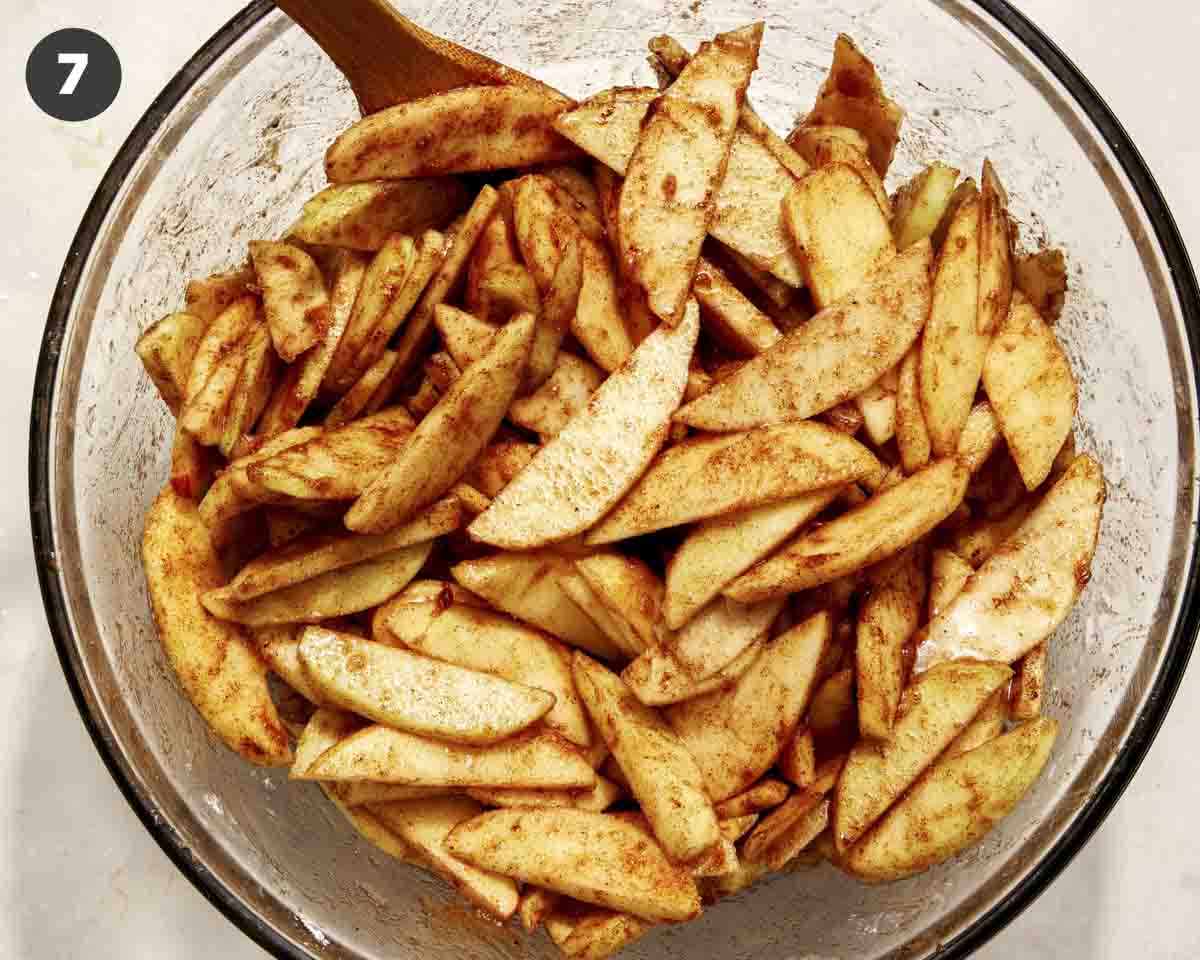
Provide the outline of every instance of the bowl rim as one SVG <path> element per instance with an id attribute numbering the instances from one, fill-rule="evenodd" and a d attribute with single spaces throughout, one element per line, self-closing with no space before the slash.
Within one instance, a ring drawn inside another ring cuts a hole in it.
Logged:
<path id="1" fill-rule="evenodd" d="M 280 959 L 312 960 L 308 950 L 277 932 L 190 853 L 180 837 L 158 815 L 155 799 L 125 778 L 114 743 L 91 710 L 82 684 L 82 666 L 58 571 L 53 512 L 48 494 L 52 455 L 50 443 L 53 402 L 64 333 L 82 272 L 105 217 L 127 176 L 158 128 L 194 84 L 237 40 L 277 7 L 272 0 L 253 0 L 227 22 L 184 64 L 148 107 L 118 151 L 99 184 L 73 237 L 52 298 L 37 364 L 31 409 L 29 452 L 29 494 L 32 540 L 43 604 L 60 663 L 83 724 L 122 795 L 165 854 L 204 897 L 255 943 Z M 1195 602 L 1200 579 L 1200 555 L 1194 554 L 1182 586 L 1179 620 L 1165 650 L 1158 674 L 1109 770 L 1048 851 L 1012 889 L 952 939 L 939 945 L 936 953 L 947 960 L 966 957 L 997 934 L 1038 897 L 1081 850 L 1109 814 L 1135 774 L 1164 721 L 1184 675 L 1200 625 L 1200 603 Z M 1081 71 L 1043 31 L 1006 0 L 968 0 L 999 23 L 1053 75 L 1105 139 L 1143 207 L 1172 278 L 1194 367 L 1200 370 L 1200 288 L 1178 226 L 1148 166 L 1119 120 Z"/>

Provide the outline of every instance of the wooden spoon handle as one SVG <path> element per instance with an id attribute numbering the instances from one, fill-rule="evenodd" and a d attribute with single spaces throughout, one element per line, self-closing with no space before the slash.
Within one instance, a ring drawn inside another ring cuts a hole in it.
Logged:
<path id="1" fill-rule="evenodd" d="M 296 21 L 320 46 L 349 80 L 364 115 L 398 103 L 466 85 L 520 84 L 551 90 L 542 83 L 487 57 L 424 30 L 392 8 L 386 0 L 277 0 L 278 6 Z"/>

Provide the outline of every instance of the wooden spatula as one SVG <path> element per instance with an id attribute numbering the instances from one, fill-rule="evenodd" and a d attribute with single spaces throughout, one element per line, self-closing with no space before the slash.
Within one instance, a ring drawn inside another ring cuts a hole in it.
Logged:
<path id="1" fill-rule="evenodd" d="M 364 115 L 404 101 L 463 86 L 511 84 L 530 85 L 550 91 L 549 87 L 524 74 L 427 31 L 394 10 L 386 0 L 277 0 L 278 6 L 294 19 L 321 47 L 349 80 Z"/>

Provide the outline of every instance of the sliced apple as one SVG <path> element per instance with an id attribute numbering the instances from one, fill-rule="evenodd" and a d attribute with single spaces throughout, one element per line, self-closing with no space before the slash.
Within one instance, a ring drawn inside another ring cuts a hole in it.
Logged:
<path id="1" fill-rule="evenodd" d="M 558 435 L 544 445 L 531 463 L 468 528 L 474 539 L 508 549 L 527 549 L 566 539 L 592 527 L 638 479 L 665 440 L 669 419 L 683 395 L 688 368 L 699 327 L 698 310 L 693 300 L 682 322 L 675 327 L 660 327 L 639 346 L 630 359 L 593 394 L 588 404 Z"/>
<path id="2" fill-rule="evenodd" d="M 452 176 L 422 179 L 391 180 L 372 180 L 349 184 L 333 184 L 318 193 L 305 203 L 299 220 L 290 233 L 304 243 L 372 251 L 380 249 L 391 234 L 418 234 L 428 229 L 439 229 L 469 205 L 470 195 L 465 185 Z"/>
<path id="3" fill-rule="evenodd" d="M 332 183 L 444 176 L 454 173 L 504 169 L 571 159 L 577 151 L 553 130 L 554 118 L 572 105 L 570 100 L 539 85 L 465 86 L 391 106 L 364 117 L 341 134 L 328 149 L 325 159 L 326 174 Z"/>
<path id="4" fill-rule="evenodd" d="M 667 91 L 650 106 L 625 173 L 618 214 L 621 257 L 626 274 L 645 291 L 651 310 L 670 325 L 681 320 L 703 242 L 713 218 L 711 199 L 724 178 L 741 104 L 756 64 L 764 26 L 760 23 L 720 35 L 702 46 Z"/>
<path id="5" fill-rule="evenodd" d="M 727 597 L 746 603 L 777 597 L 824 584 L 889 558 L 917 541 L 949 516 L 962 501 L 970 475 L 958 461 L 950 458 L 938 461 L 807 534 L 743 574 L 723 590 Z"/>
<path id="6" fill-rule="evenodd" d="M 319 267 L 307 252 L 289 244 L 265 241 L 250 241 L 249 248 L 259 287 L 262 291 L 267 322 L 276 351 L 287 362 L 291 362 L 319 341 L 328 322 L 328 296 Z"/>
<path id="7" fill-rule="evenodd" d="M 445 839 L 457 825 L 479 815 L 483 809 L 476 801 L 466 797 L 442 797 L 402 801 L 373 805 L 369 812 L 404 840 L 420 857 L 449 882 L 471 903 L 500 920 L 507 920 L 516 912 L 519 898 L 517 884 L 510 878 L 470 866 L 452 855 L 446 848 Z"/>
<path id="8" fill-rule="evenodd" d="M 374 781 L 432 787 L 589 788 L 595 784 L 596 774 L 574 746 L 554 733 L 531 733 L 488 746 L 475 746 L 435 740 L 376 724 L 350 735 L 323 753 L 306 773 L 305 778 L 338 781 Z"/>
<path id="9" fill-rule="evenodd" d="M 1014 809 L 1041 772 L 1049 758 L 1059 728 L 1055 720 L 1034 720 L 965 754 L 940 761 L 862 841 L 845 853 L 840 862 L 850 873 L 873 882 L 897 880 L 916 874 L 948 859 L 980 839 Z"/>
<path id="10" fill-rule="evenodd" d="M 822 311 L 679 411 L 675 419 L 697 429 L 720 431 L 744 430 L 772 422 L 806 420 L 858 395 L 899 362 L 917 338 L 928 314 L 930 293 L 929 272 L 932 256 L 928 243 L 917 243 L 888 263 L 873 279 L 845 302 Z"/>
<path id="11" fill-rule="evenodd" d="M 960 206 L 950 226 L 934 275 L 928 322 L 922 339 L 919 380 L 921 402 L 934 456 L 947 456 L 955 451 L 972 408 L 991 337 L 991 332 L 981 333 L 977 325 L 980 262 L 978 239 L 981 201 L 971 200 Z"/>
<path id="12" fill-rule="evenodd" d="M 450 571 L 459 584 L 482 597 L 499 610 L 545 631 L 569 644 L 582 648 L 604 659 L 619 659 L 622 652 L 591 619 L 564 592 L 559 577 L 574 570 L 572 561 L 561 554 L 550 551 L 500 553 L 459 563 Z"/>
<path id="13" fill-rule="evenodd" d="M 840 854 L 854 845 L 872 825 L 904 793 L 978 713 L 985 701 L 1011 678 L 1012 671 L 1002 664 L 978 662 L 943 664 L 921 676 L 912 687 L 907 710 L 898 718 L 890 742 L 859 741 L 849 754 L 836 788 L 833 830 L 837 849 Z"/>
<path id="14" fill-rule="evenodd" d="M 685 869 L 672 865 L 660 847 L 640 827 L 614 815 L 566 809 L 492 810 L 457 826 L 446 840 L 450 853 L 476 866 L 573 897 L 577 900 L 627 912 L 653 921 L 680 922 L 700 915 L 700 898 L 693 879 Z"/>
<path id="15" fill-rule="evenodd" d="M 917 651 L 916 669 L 921 672 L 942 661 L 967 657 L 1012 663 L 1044 641 L 1064 619 L 1088 581 L 1106 493 L 1102 468 L 1092 457 L 1079 456 L 1000 550 L 991 556 L 969 580 L 952 603 L 929 626 L 928 635 Z"/>
<path id="16" fill-rule="evenodd" d="M 201 594 L 225 583 L 220 563 L 196 504 L 167 487 L 160 493 L 148 513 L 142 541 L 142 556 L 156 625 L 162 646 L 184 692 L 218 738 L 250 762 L 265 766 L 288 765 L 292 760 L 288 737 L 268 691 L 266 668 L 242 628 L 216 619 L 201 605 Z"/>
<path id="17" fill-rule="evenodd" d="M 848 436 L 820 423 L 807 422 L 761 427 L 749 431 L 688 439 L 667 449 L 655 459 L 636 486 L 586 535 L 588 544 L 602 544 L 797 497 L 824 488 L 839 487 L 863 477 L 878 465 L 875 457 L 864 446 Z"/>
<path id="18" fill-rule="evenodd" d="M 669 722 L 691 752 L 702 770 L 709 795 L 716 801 L 727 799 L 750 786 L 771 766 L 793 735 L 812 690 L 820 657 L 830 637 L 831 619 L 822 611 L 770 642 L 734 687 L 672 706 L 666 712 Z"/>
<path id="19" fill-rule="evenodd" d="M 982 381 L 1006 442 L 1027 489 L 1033 491 L 1049 477 L 1056 456 L 1070 434 L 1078 401 L 1078 389 L 1068 360 L 1053 331 L 1019 290 L 1011 298 L 1011 309 L 1001 321 L 983 364 Z"/>

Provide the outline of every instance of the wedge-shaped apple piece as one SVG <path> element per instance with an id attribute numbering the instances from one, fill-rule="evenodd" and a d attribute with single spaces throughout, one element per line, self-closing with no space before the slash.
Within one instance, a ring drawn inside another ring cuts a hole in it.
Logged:
<path id="1" fill-rule="evenodd" d="M 646 645 L 630 623 L 618 612 L 615 606 L 601 599 L 598 593 L 576 568 L 562 571 L 558 576 L 561 588 L 571 601 L 589 617 L 619 651 L 622 659 L 637 657 L 646 651 Z"/>
<path id="2" fill-rule="evenodd" d="M 765 639 L 783 607 L 783 600 L 768 600 L 761 603 L 745 605 L 718 596 L 681 629 L 666 639 L 664 646 L 670 655 L 694 681 L 701 682 L 717 675 L 754 645 Z"/>
<path id="3" fill-rule="evenodd" d="M 266 669 L 249 638 L 240 627 L 214 619 L 200 603 L 201 594 L 224 583 L 224 575 L 207 530 L 195 504 L 168 486 L 160 493 L 148 513 L 142 541 L 142 558 L 159 638 L 182 689 L 218 738 L 253 764 L 268 766 L 288 765 L 292 760 L 287 734 L 280 721 L 267 686 Z"/>
<path id="4" fill-rule="evenodd" d="M 553 733 L 527 733 L 490 746 L 476 746 L 429 739 L 382 725 L 372 725 L 347 737 L 325 752 L 305 775 L 309 779 L 341 781 L 374 781 L 433 787 L 475 787 L 562 788 L 589 788 L 595 784 L 596 773 L 571 743 Z"/>
<path id="5" fill-rule="evenodd" d="M 298 444 L 293 444 L 267 458 L 253 460 L 231 477 L 234 492 L 249 502 L 288 502 L 346 500 L 358 496 L 375 476 L 393 460 L 412 432 L 413 420 L 403 408 L 396 407 L 321 434 Z"/>
<path id="6" fill-rule="evenodd" d="M 927 552 L 920 544 L 911 548 L 875 583 L 859 609 L 855 647 L 858 708 L 858 728 L 862 736 L 880 740 L 889 740 L 903 685 L 906 680 L 903 649 L 921 622 L 927 590 Z"/>
<path id="7" fill-rule="evenodd" d="M 958 440 L 957 455 L 960 461 L 974 474 L 981 469 L 996 448 L 1002 437 L 999 421 L 989 401 L 981 401 L 973 406 L 968 416 Z"/>
<path id="8" fill-rule="evenodd" d="M 359 533 L 382 533 L 410 519 L 418 511 L 446 492 L 461 476 L 492 438 L 521 382 L 533 335 L 536 318 L 526 313 L 510 322 L 498 333 L 489 352 L 460 375 L 430 413 L 418 424 L 394 462 L 377 475 L 345 516 L 346 527 Z"/>
<path id="9" fill-rule="evenodd" d="M 563 591 L 559 577 L 567 572 L 573 573 L 573 563 L 569 558 L 551 551 L 502 553 L 462 562 L 452 568 L 451 573 L 459 584 L 482 597 L 497 609 L 547 632 L 571 645 L 579 647 L 605 659 L 621 658 L 621 650 L 612 643 L 605 634 Z"/>
<path id="10" fill-rule="evenodd" d="M 893 206 L 882 179 L 871 164 L 865 144 L 857 133 L 849 128 L 816 126 L 818 127 L 802 127 L 794 140 L 795 148 L 812 167 L 819 168 L 835 164 L 842 164 L 853 168 L 867 185 L 884 217 L 890 221 L 893 217 Z M 855 134 L 855 141 L 851 142 L 850 134 Z"/>
<path id="11" fill-rule="evenodd" d="M 773 870 L 781 870 L 818 836 L 829 824 L 831 801 L 823 794 L 809 789 L 795 794 L 782 805 L 761 820 L 743 843 L 741 859 L 749 863 L 761 864 Z"/>
<path id="12" fill-rule="evenodd" d="M 394 802 L 371 806 L 370 813 L 399 836 L 426 862 L 472 904 L 499 919 L 507 920 L 516 912 L 519 896 L 516 882 L 508 877 L 475 868 L 452 855 L 446 848 L 446 838 L 456 826 L 480 814 L 483 809 L 476 801 L 466 797 L 442 797 Z"/>
<path id="13" fill-rule="evenodd" d="M 838 494 L 835 487 L 710 519 L 694 525 L 667 565 L 664 619 L 669 629 L 686 631 L 685 625 L 700 613 L 729 583 L 772 552 L 830 505 Z"/>
<path id="14" fill-rule="evenodd" d="M 528 393 L 541 387 L 557 366 L 561 346 L 579 315 L 579 306 L 583 291 L 585 254 L 582 249 L 586 241 L 575 241 L 565 246 L 550 284 L 545 292 L 539 313 L 539 322 L 522 391 Z M 595 271 L 601 264 L 601 258 L 603 239 L 594 241 L 599 252 L 590 249 L 587 255 L 591 270 Z M 588 305 L 595 306 L 594 297 Z M 604 263 L 608 262 L 607 254 L 604 254 Z"/>
<path id="15" fill-rule="evenodd" d="M 1013 672 L 1004 664 L 975 662 L 940 665 L 917 679 L 908 698 L 908 710 L 898 717 L 889 743 L 860 742 L 851 750 L 837 784 L 834 811 L 834 838 L 839 854 L 849 849 L 936 759 L 978 712 L 986 700 L 1010 679 Z"/>
<path id="16" fill-rule="evenodd" d="M 725 175 L 717 192 L 709 232 L 711 236 L 742 256 L 770 277 L 792 289 L 804 283 L 802 259 L 796 250 L 786 227 L 782 203 L 795 184 L 797 176 L 762 138 L 743 128 L 734 133 Z M 800 159 L 789 149 L 792 159 Z"/>
<path id="17" fill-rule="evenodd" d="M 368 781 L 353 781 L 341 783 L 328 783 L 324 785 L 327 793 L 331 794 L 348 807 L 359 807 L 378 804 L 446 796 L 453 792 L 449 787 L 426 787 L 372 782 Z"/>
<path id="18" fill-rule="evenodd" d="M 460 743 L 485 745 L 495 743 L 524 730 L 543 717 L 555 703 L 551 693 L 375 642 L 318 627 L 308 627 L 300 638 L 299 659 L 324 700 L 401 730 Z"/>
<path id="19" fill-rule="evenodd" d="M 1011 700 L 1011 718 L 1018 721 L 1031 720 L 1041 715 L 1045 692 L 1048 653 L 1046 644 L 1042 643 L 1025 654 L 1016 664 Z"/>
<path id="20" fill-rule="evenodd" d="M 222 539 L 221 529 L 235 517 L 253 508 L 255 502 L 243 497 L 237 490 L 246 484 L 246 472 L 252 463 L 264 461 L 290 447 L 299 445 L 322 435 L 321 427 L 306 427 L 287 431 L 265 442 L 256 451 L 234 459 L 212 484 L 200 504 L 200 514 L 211 533 L 218 540 Z"/>
<path id="21" fill-rule="evenodd" d="M 189 375 L 194 357 L 207 325 L 203 319 L 193 313 L 179 312 L 169 315 L 156 322 L 139 337 L 134 349 L 165 403 L 174 415 L 178 415 L 187 395 Z"/>
<path id="22" fill-rule="evenodd" d="M 769 316 L 758 309 L 716 265 L 701 257 L 692 290 L 701 308 L 702 323 L 722 345 L 740 355 L 752 356 L 768 348 L 780 339 L 781 334 Z"/>
<path id="23" fill-rule="evenodd" d="M 538 449 L 538 445 L 515 440 L 502 440 L 491 444 L 483 451 L 473 465 L 467 479 L 489 498 L 494 497 L 522 470 L 529 464 Z"/>
<path id="24" fill-rule="evenodd" d="M 574 313 L 569 319 L 570 329 L 594 361 L 605 370 L 612 371 L 627 359 L 634 347 L 625 324 L 619 300 L 616 269 L 605 246 L 582 232 L 566 205 L 569 200 L 553 182 L 543 176 L 531 175 L 521 179 L 513 191 L 514 228 L 522 256 L 549 307 L 556 289 L 569 287 L 569 275 L 558 277 L 565 261 L 570 270 L 569 249 L 576 246 L 580 262 L 581 277 Z M 557 305 L 555 323 L 559 324 L 567 312 Z"/>
<path id="25" fill-rule="evenodd" d="M 803 176 L 808 170 L 808 164 L 780 137 L 765 123 L 747 100 L 742 105 L 739 117 L 739 129 L 760 140 L 769 151 L 795 176 Z M 693 58 L 678 41 L 667 35 L 661 35 L 650 40 L 646 46 L 670 76 L 677 77 Z"/>
<path id="26" fill-rule="evenodd" d="M 601 603 L 607 607 L 610 613 L 627 624 L 637 638 L 639 651 L 658 645 L 664 586 L 654 572 L 643 561 L 615 552 L 597 552 L 577 559 L 574 565 Z"/>
<path id="27" fill-rule="evenodd" d="M 557 944 L 565 956 L 579 960 L 604 960 L 615 955 L 653 930 L 653 924 L 643 919 L 624 913 L 601 910 L 593 910 L 578 918 L 573 918 L 569 934 Z"/>
<path id="28" fill-rule="evenodd" d="M 916 670 L 922 671 L 942 661 L 967 657 L 1012 663 L 1044 641 L 1064 619 L 1089 579 L 1106 492 L 1102 468 L 1092 457 L 1079 456 L 1000 550 L 991 556 L 969 580 L 952 603 L 929 626 L 927 640 L 918 648 Z"/>
<path id="29" fill-rule="evenodd" d="M 976 842 L 1015 808 L 1046 765 L 1058 732 L 1056 721 L 1044 719 L 1027 723 L 959 757 L 940 760 L 862 841 L 845 853 L 840 862 L 851 874 L 873 882 L 896 880 L 916 874 L 950 858 Z"/>
<path id="30" fill-rule="evenodd" d="M 509 409 L 509 419 L 515 424 L 538 433 L 544 442 L 554 437 L 586 406 L 591 396 L 605 379 L 605 373 L 592 363 L 560 349 L 557 355 L 555 365 L 547 380 L 531 394 L 514 400 Z"/>
<path id="31" fill-rule="evenodd" d="M 689 920 L 700 914 L 700 898 L 694 882 L 686 869 L 672 865 L 663 851 L 642 828 L 614 815 L 567 809 L 510 809 L 487 812 L 454 828 L 446 842 L 450 852 L 468 863 L 590 903 L 633 914 L 648 920 L 675 922 Z"/>
<path id="32" fill-rule="evenodd" d="M 596 783 L 592 788 L 576 790 L 543 790 L 508 788 L 468 788 L 468 794 L 488 807 L 565 807 L 596 812 L 602 812 L 624 797 L 626 791 L 623 787 L 597 774 Z"/>
<path id="33" fill-rule="evenodd" d="M 1047 323 L 1055 324 L 1063 311 L 1068 284 L 1066 259 L 1063 250 L 1056 248 L 1044 248 L 1017 258 L 1014 264 L 1014 284 L 1026 297 Z"/>
<path id="34" fill-rule="evenodd" d="M 799 260 L 783 223 L 782 201 L 796 181 L 795 176 L 759 135 L 741 128 L 734 133 L 723 180 L 716 194 L 715 210 L 709 228 L 711 235 L 730 247 L 786 289 L 802 285 L 803 277 Z M 652 88 L 617 88 L 602 92 L 557 118 L 556 128 L 612 171 L 625 175 L 651 105 L 661 94 Z"/>
<path id="35" fill-rule="evenodd" d="M 761 427 L 750 431 L 690 439 L 669 448 L 657 457 L 635 487 L 586 535 L 588 544 L 602 544 L 800 496 L 815 490 L 852 483 L 875 468 L 878 460 L 856 440 L 821 423 L 806 422 Z"/>
<path id="36" fill-rule="evenodd" d="M 754 662 L 762 648 L 761 643 L 754 643 L 724 668 L 702 681 L 695 681 L 669 653 L 659 650 L 648 650 L 629 663 L 621 675 L 623 680 L 643 704 L 657 707 L 686 701 L 732 687 Z"/>
<path id="37" fill-rule="evenodd" d="M 239 269 L 212 275 L 204 279 L 188 281 L 185 293 L 185 311 L 201 319 L 206 328 L 237 299 L 251 293 L 255 280 L 255 275 L 252 267 L 246 266 Z"/>
<path id="38" fill-rule="evenodd" d="M 298 739 L 295 755 L 289 775 L 291 779 L 305 779 L 314 763 L 328 750 L 350 735 L 363 728 L 364 721 L 356 715 L 328 705 L 316 710 L 305 725 Z"/>
<path id="39" fill-rule="evenodd" d="M 262 291 L 267 321 L 275 348 L 279 355 L 289 363 L 318 342 L 328 322 L 327 312 L 328 296 L 319 267 L 307 252 L 290 244 L 266 241 L 250 241 L 249 248 L 259 286 Z"/>
<path id="40" fill-rule="evenodd" d="M 1036 497 L 1028 497 L 1016 505 L 1009 513 L 994 519 L 983 517 L 968 523 L 955 531 L 948 545 L 973 568 L 979 568 L 1019 529 L 1029 515 L 1036 503 Z"/>
<path id="41" fill-rule="evenodd" d="M 1028 490 L 1035 490 L 1048 476 L 1056 456 L 1070 432 L 1078 400 L 1078 389 L 1068 360 L 1053 331 L 1023 295 L 1018 291 L 1012 298 L 1012 309 L 1001 323 L 984 362 L 982 380 L 1006 441 Z"/>
<path id="42" fill-rule="evenodd" d="M 820 657 L 830 637 L 831 618 L 822 611 L 771 641 L 733 688 L 672 706 L 665 711 L 669 722 L 694 756 L 704 776 L 709 796 L 717 802 L 743 791 L 769 769 L 792 736 L 811 693 Z"/>
<path id="43" fill-rule="evenodd" d="M 718 816 L 724 821 L 729 819 L 754 815 L 778 806 L 786 800 L 790 792 L 788 784 L 780 780 L 765 777 L 744 791 L 717 804 L 716 809 Z"/>
<path id="44" fill-rule="evenodd" d="M 361 807 L 352 807 L 344 803 L 338 794 L 328 785 L 323 784 L 322 788 L 328 798 L 339 810 L 357 834 L 389 856 L 422 869 L 428 869 L 429 865 L 412 847 L 371 813 Z"/>
<path id="45" fill-rule="evenodd" d="M 1010 718 L 1010 691 L 1008 687 L 1001 687 L 991 695 L 971 721 L 946 749 L 939 760 L 943 761 L 960 755 L 974 749 L 1004 733 L 1006 725 Z"/>
<path id="46" fill-rule="evenodd" d="M 725 595 L 746 604 L 818 586 L 885 560 L 914 543 L 948 517 L 962 501 L 970 475 L 958 461 L 948 458 L 937 462 L 798 539 L 741 576 L 723 590 Z"/>
<path id="47" fill-rule="evenodd" d="M 682 741 L 658 713 L 640 702 L 619 677 L 578 651 L 574 656 L 573 671 L 578 689 L 597 727 L 629 781 L 631 790 L 664 850 L 675 861 L 691 861 L 712 847 L 719 839 L 717 819 L 705 790 L 701 772 Z"/>
<path id="48" fill-rule="evenodd" d="M 997 330 L 1008 315 L 1014 286 L 1013 261 L 1013 232 L 1010 228 L 1007 194 L 989 160 L 985 159 L 981 181 L 979 231 L 979 278 L 977 324 L 980 333 L 986 335 Z"/>
<path id="49" fill-rule="evenodd" d="M 379 180 L 329 186 L 306 202 L 299 220 L 290 233 L 305 243 L 372 251 L 380 249 L 391 233 L 418 234 L 428 229 L 439 229 L 469 205 L 470 194 L 460 181 L 452 177 L 439 177 L 427 179 Z"/>
<path id="50" fill-rule="evenodd" d="M 327 367 L 322 385 L 329 394 L 340 394 L 350 388 L 382 353 L 392 335 L 408 314 L 440 258 L 444 244 L 441 234 L 427 233 L 422 243 L 423 266 L 418 270 L 417 244 L 412 237 L 399 233 L 388 236 L 363 270 L 344 330 Z M 373 340 L 375 344 L 368 349 L 367 343 Z M 374 332 L 378 327 L 381 333 L 376 337 Z"/>
<path id="51" fill-rule="evenodd" d="M 319 343 L 286 368 L 263 412 L 257 431 L 261 436 L 272 437 L 295 426 L 316 397 L 333 361 L 334 356 L 345 333 L 369 263 L 366 254 L 349 250 L 339 250 L 330 269 L 333 277 L 330 294 L 329 321 Z"/>
<path id="52" fill-rule="evenodd" d="M 897 248 L 902 250 L 917 241 L 933 235 L 949 204 L 959 176 L 959 170 L 937 161 L 926 167 L 901 187 L 895 196 L 892 224 L 892 228 Z"/>
<path id="53" fill-rule="evenodd" d="M 801 727 L 783 751 L 777 763 L 781 774 L 790 782 L 803 789 L 812 785 L 816 778 L 817 763 L 816 758 L 816 746 L 812 729 L 805 727 Z"/>
<path id="54" fill-rule="evenodd" d="M 616 87 L 601 92 L 560 114 L 554 121 L 555 129 L 612 170 L 623 176 L 636 147 L 642 123 L 651 105 L 660 95 L 660 91 L 650 87 Z"/>
<path id="55" fill-rule="evenodd" d="M 940 548 L 932 551 L 929 590 L 928 619 L 932 620 L 945 610 L 958 594 L 973 572 L 973 567 L 953 550 Z"/>
<path id="56" fill-rule="evenodd" d="M 574 147 L 552 130 L 553 119 L 572 104 L 568 99 L 543 88 L 505 85 L 501 86 L 466 86 L 389 107 L 364 117 L 339 136 L 326 152 L 325 167 L 329 181 L 336 183 L 376 179 L 406 179 L 561 162 L 577 155 Z"/>
<path id="57" fill-rule="evenodd" d="M 589 723 L 571 675 L 569 651 L 558 642 L 540 632 L 471 603 L 455 602 L 449 583 L 432 598 L 422 598 L 420 594 L 429 584 L 425 581 L 416 592 L 411 587 L 376 612 L 372 623 L 375 638 L 399 644 L 426 656 L 547 692 L 555 698 L 554 706 L 542 719 L 546 726 L 586 749 L 592 741 Z"/>
<path id="58" fill-rule="evenodd" d="M 526 549 L 566 539 L 587 530 L 629 490 L 653 459 L 666 437 L 670 416 L 681 400 L 699 327 L 698 310 L 693 300 L 677 327 L 660 327 L 639 346 L 632 356 L 593 394 L 586 408 L 540 450 L 532 462 L 468 528 L 474 539 L 509 549 Z"/>
<path id="59" fill-rule="evenodd" d="M 540 171 L 567 194 L 574 203 L 570 207 L 572 214 L 585 232 L 599 242 L 607 242 L 607 230 L 598 189 L 589 173 L 575 165 L 566 164 L 547 168 Z"/>
<path id="60" fill-rule="evenodd" d="M 805 275 L 816 306 L 821 309 L 843 300 L 896 255 L 896 248 L 888 222 L 869 186 L 858 172 L 846 164 L 835 163 L 815 169 L 797 183 L 788 196 L 784 207 L 787 226 L 798 248 L 804 253 Z"/>
<path id="61" fill-rule="evenodd" d="M 484 186 L 476 196 L 471 206 L 456 224 L 446 248 L 445 255 L 423 292 L 400 336 L 395 348 L 399 356 L 393 377 L 398 385 L 418 365 L 432 338 L 434 311 L 437 305 L 444 302 L 463 282 L 472 250 L 500 205 L 499 193 L 490 186 Z"/>
<path id="62" fill-rule="evenodd" d="M 559 896 L 551 891 L 536 887 L 526 887 L 521 894 L 517 912 L 523 929 L 530 934 L 536 932 L 546 918 L 556 906 L 559 900 Z"/>
<path id="63" fill-rule="evenodd" d="M 238 442 L 253 430 L 268 402 L 279 375 L 281 365 L 272 347 L 269 333 L 265 326 L 258 326 L 247 343 L 245 357 L 226 410 L 218 446 L 224 456 L 230 457 Z"/>
<path id="64" fill-rule="evenodd" d="M 977 323 L 980 260 L 978 239 L 981 205 L 979 199 L 963 203 L 955 215 L 940 255 L 933 281 L 929 318 L 922 340 L 919 378 L 921 402 L 934 456 L 944 456 L 954 452 L 972 408 L 992 333 L 980 333 Z"/>
<path id="65" fill-rule="evenodd" d="M 627 168 L 619 205 L 620 247 L 624 271 L 645 293 L 652 312 L 671 325 L 681 320 L 703 242 L 713 218 L 712 198 L 724 178 L 742 101 L 756 65 L 764 26 L 760 23 L 716 37 L 713 42 L 704 44 L 669 89 L 651 105 Z"/>
<path id="66" fill-rule="evenodd" d="M 205 386 L 215 370 L 244 338 L 254 325 L 262 320 L 261 305 L 257 297 L 247 294 L 243 294 L 232 299 L 226 307 L 207 324 L 193 354 L 187 374 L 186 390 L 183 395 L 184 402 L 194 400 Z"/>
<path id="67" fill-rule="evenodd" d="M 858 131 L 866 140 L 872 164 L 881 177 L 885 175 L 892 160 L 905 111 L 886 95 L 875 67 L 847 35 L 839 34 L 830 71 L 819 92 L 814 107 L 804 119 L 804 124 L 809 126 L 836 125 L 848 127 Z"/>
<path id="68" fill-rule="evenodd" d="M 919 342 L 909 350 L 899 365 L 895 406 L 895 436 L 902 465 L 906 473 L 912 474 L 928 465 L 931 454 L 930 438 L 920 400 L 919 370 L 920 366 L 920 347 Z"/>
<path id="69" fill-rule="evenodd" d="M 894 258 L 846 301 L 821 312 L 717 384 L 679 411 L 675 419 L 698 429 L 720 431 L 742 430 L 775 422 L 805 420 L 858 395 L 899 362 L 918 337 L 928 313 L 930 300 L 929 271 L 932 259 L 929 244 L 921 242 Z"/>
<path id="70" fill-rule="evenodd" d="M 205 607 L 217 617 L 254 627 L 293 623 L 313 623 L 366 610 L 384 602 L 401 590 L 416 574 L 428 558 L 433 546 L 432 541 L 425 541 L 385 553 L 246 600 L 235 599 L 227 586 L 207 591 L 201 596 Z"/>

